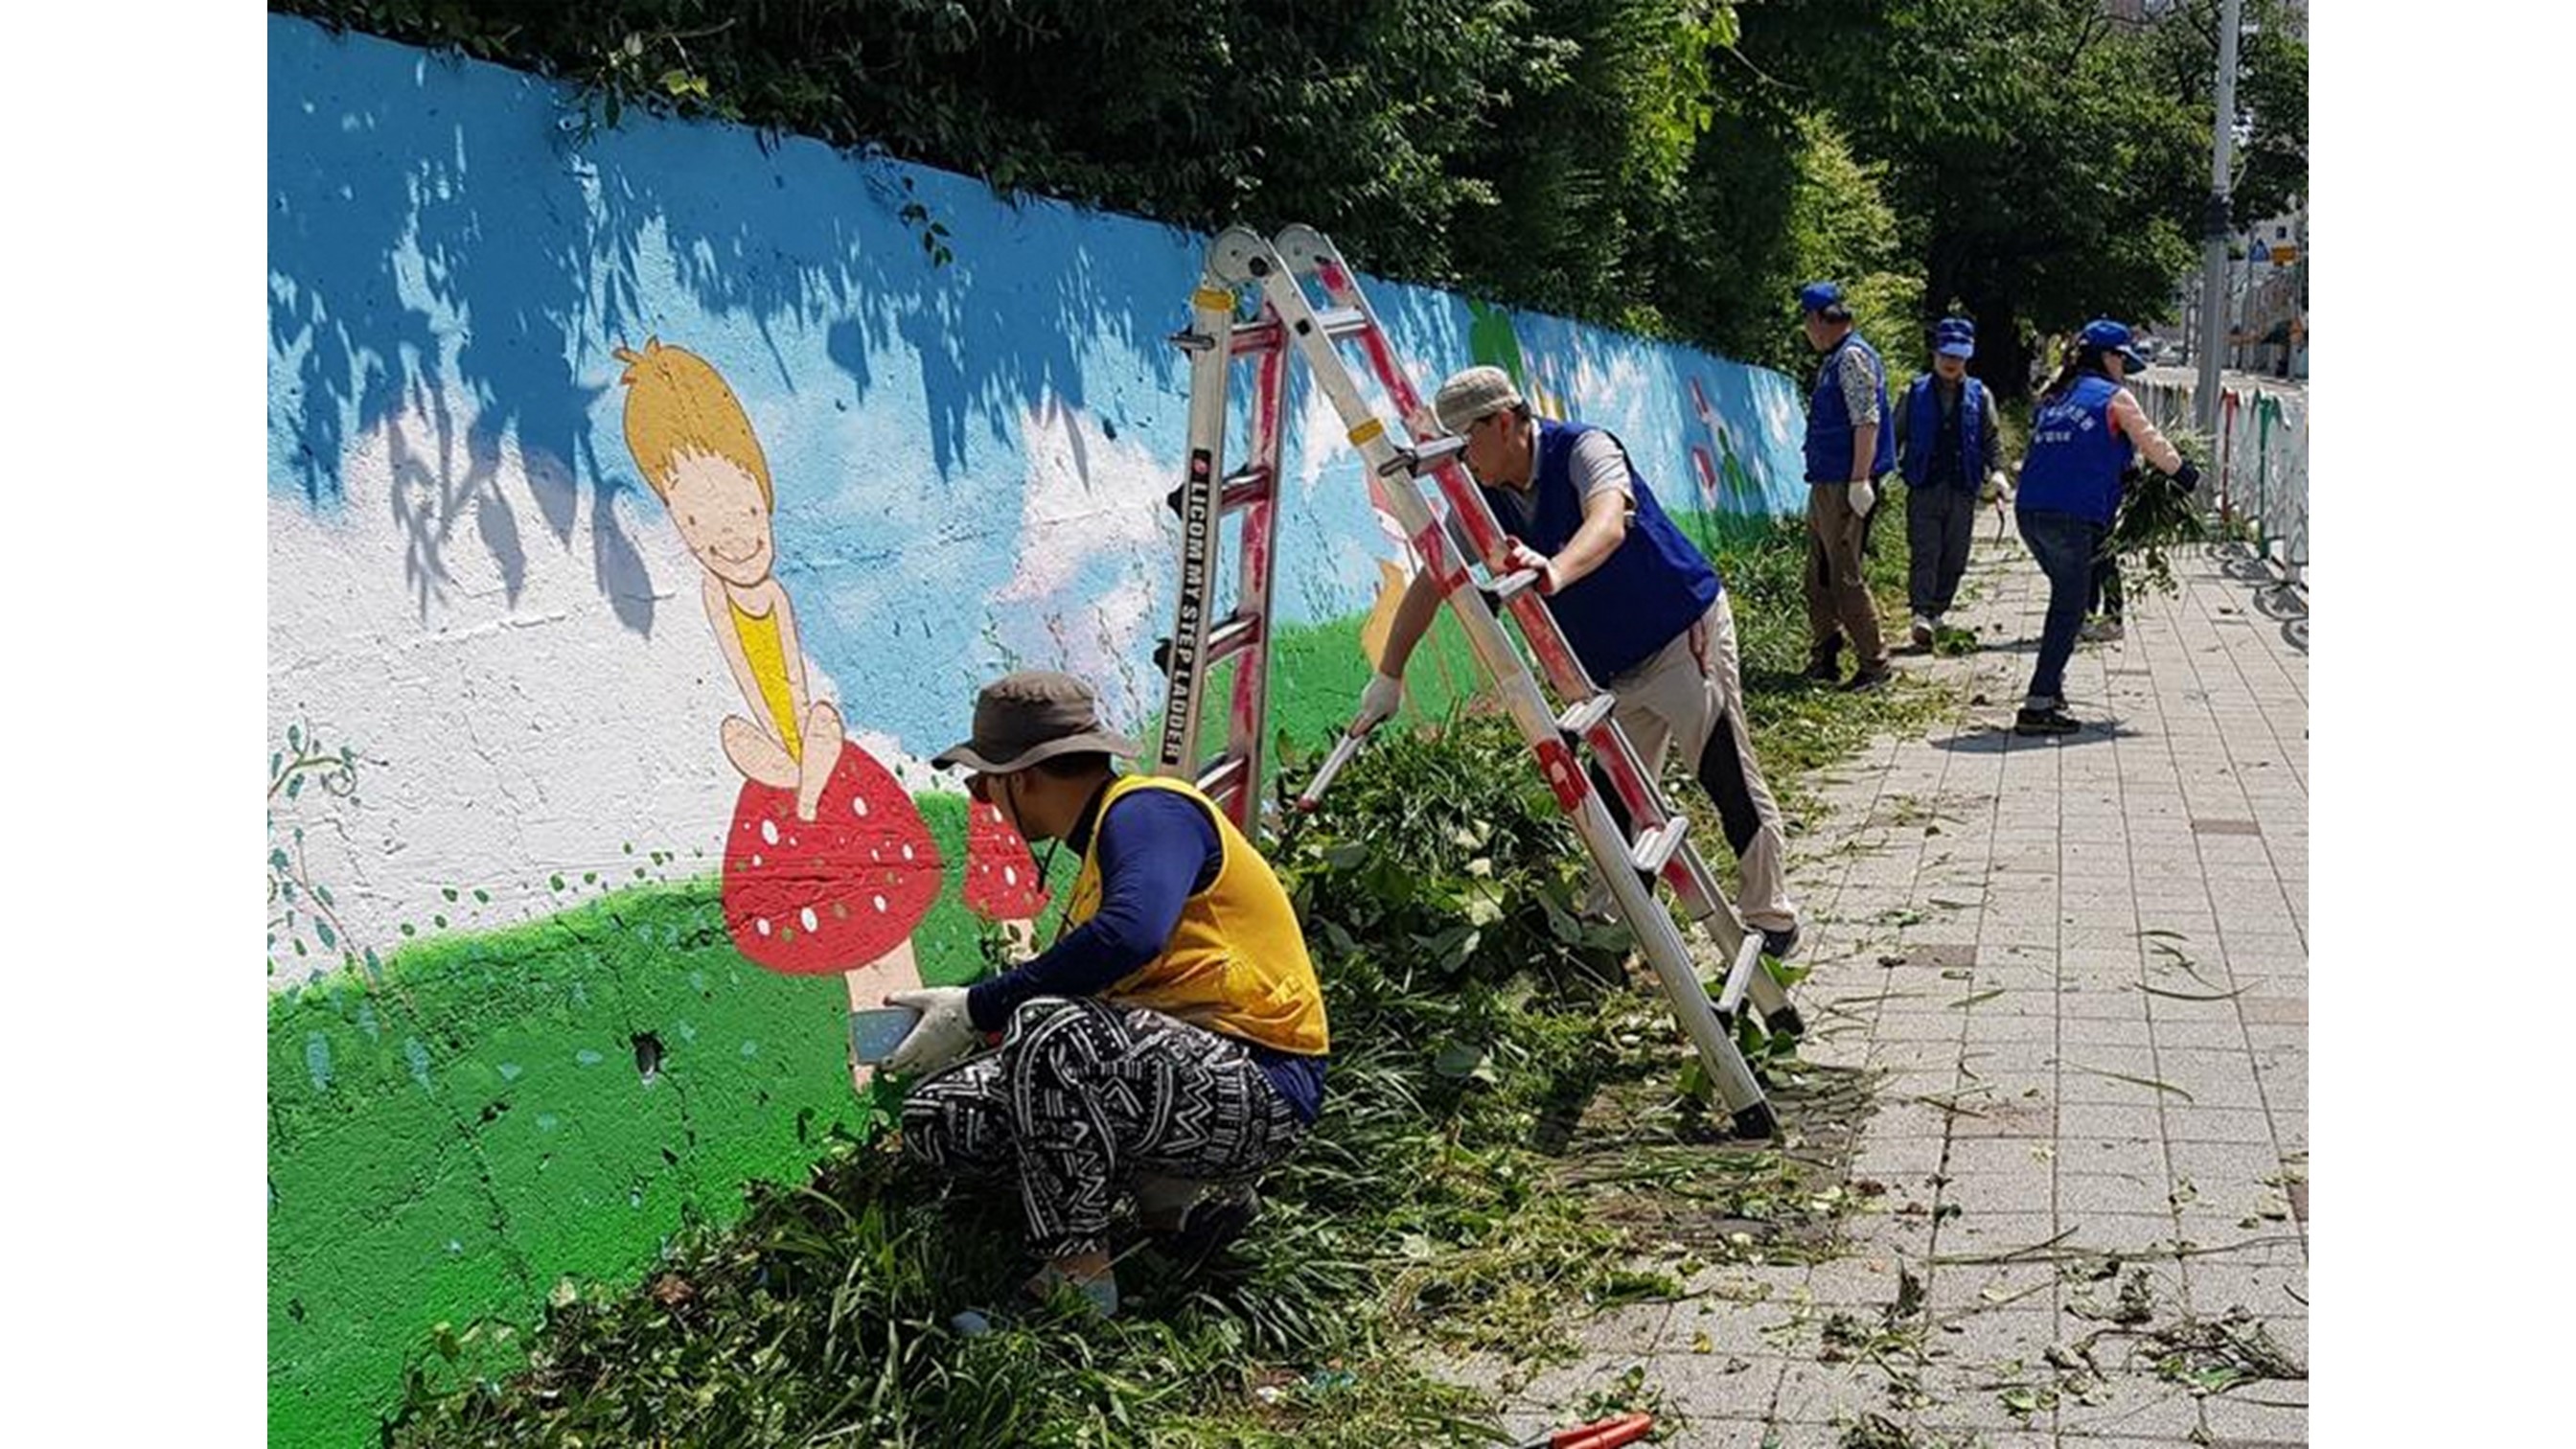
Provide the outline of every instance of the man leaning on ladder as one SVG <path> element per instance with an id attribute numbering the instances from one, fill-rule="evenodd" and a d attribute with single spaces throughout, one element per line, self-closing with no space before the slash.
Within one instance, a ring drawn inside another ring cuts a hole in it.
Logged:
<path id="1" fill-rule="evenodd" d="M 1678 746 L 1714 802 L 1740 865 L 1742 915 L 1774 957 L 1786 957 L 1797 943 L 1798 915 L 1784 882 L 1785 842 L 1780 812 L 1759 770 L 1745 718 L 1733 617 L 1721 578 L 1666 515 L 1618 440 L 1604 429 L 1537 418 L 1503 369 L 1481 365 L 1459 372 L 1440 387 L 1432 406 L 1441 428 L 1465 438 L 1464 461 L 1514 549 L 1511 557 L 1487 561 L 1498 573 L 1532 568 L 1576 659 L 1615 697 L 1615 716 L 1650 772 L 1659 775 L 1669 749 Z M 1401 708 L 1403 670 L 1442 602 L 1442 591 L 1429 571 L 1418 571 L 1402 597 L 1376 674 L 1362 695 L 1353 730 L 1363 733 Z"/>

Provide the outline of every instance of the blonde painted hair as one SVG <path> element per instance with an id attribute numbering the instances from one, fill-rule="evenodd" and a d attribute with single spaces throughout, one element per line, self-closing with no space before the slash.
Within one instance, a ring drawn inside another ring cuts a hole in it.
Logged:
<path id="1" fill-rule="evenodd" d="M 765 507 L 774 510 L 773 486 L 765 458 L 748 417 L 731 389 L 714 367 L 694 353 L 649 339 L 640 353 L 620 345 L 611 355 L 627 365 L 619 380 L 627 389 L 623 419 L 626 443 L 647 484 L 666 502 L 671 472 L 681 457 L 693 455 L 716 457 L 739 467 L 757 482 Z"/>

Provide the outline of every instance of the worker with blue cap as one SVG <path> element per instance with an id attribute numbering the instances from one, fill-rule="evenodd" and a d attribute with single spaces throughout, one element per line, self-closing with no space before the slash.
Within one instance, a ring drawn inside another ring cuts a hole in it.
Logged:
<path id="1" fill-rule="evenodd" d="M 2124 473 L 2138 456 L 2188 491 L 2196 486 L 2200 473 L 2154 426 L 2124 380 L 2145 367 L 2126 325 L 2099 318 L 2083 328 L 2060 371 L 2041 392 L 2033 418 L 2031 440 L 2020 473 L 2016 511 L 2021 533 L 2049 581 L 2049 598 L 2033 677 L 2014 732 L 2035 737 L 2072 734 L 2082 726 L 2065 712 L 2064 673 L 2077 641 L 2094 574 L 2121 498 Z"/>
<path id="2" fill-rule="evenodd" d="M 1975 324 L 1965 317 L 1944 317 L 1933 330 L 1933 370 L 1914 379 L 1893 419 L 1900 471 L 1905 480 L 1912 643 L 1928 652 L 1956 593 L 1968 561 L 1981 479 L 2001 480 L 1997 468 L 2000 428 L 1992 393 L 1968 373 L 1966 364 L 1975 352 Z"/>
<path id="3" fill-rule="evenodd" d="M 1809 677 L 1828 684 L 1837 681 L 1842 640 L 1848 634 L 1856 655 L 1856 672 L 1842 687 L 1855 691 L 1877 688 L 1893 676 L 1863 571 L 1868 523 L 1877 500 L 1876 483 L 1894 467 L 1884 364 L 1875 350 L 1858 334 L 1842 287 L 1826 280 L 1802 287 L 1798 298 L 1806 340 L 1823 357 L 1811 393 L 1804 450 L 1809 544 L 1804 586 L 1809 618 Z"/>

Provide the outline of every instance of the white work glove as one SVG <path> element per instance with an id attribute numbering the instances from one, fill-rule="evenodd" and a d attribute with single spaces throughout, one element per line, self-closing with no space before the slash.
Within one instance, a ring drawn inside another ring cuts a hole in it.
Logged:
<path id="1" fill-rule="evenodd" d="M 888 1005 L 911 1007 L 921 1012 L 921 1019 L 884 1063 L 887 1070 L 902 1074 L 924 1074 L 937 1071 L 970 1054 L 981 1040 L 968 1014 L 968 991 L 961 987 L 934 987 L 889 993 L 885 999 Z"/>
<path id="2" fill-rule="evenodd" d="M 1850 506 L 1855 513 L 1865 516 L 1872 511 L 1878 498 L 1874 485 L 1869 479 L 1854 480 L 1848 485 Z"/>
<path id="3" fill-rule="evenodd" d="M 1364 735 L 1400 710 L 1404 699 L 1403 685 L 1400 679 L 1378 671 L 1372 678 L 1361 695 L 1357 712 L 1348 732 L 1354 735 Z"/>

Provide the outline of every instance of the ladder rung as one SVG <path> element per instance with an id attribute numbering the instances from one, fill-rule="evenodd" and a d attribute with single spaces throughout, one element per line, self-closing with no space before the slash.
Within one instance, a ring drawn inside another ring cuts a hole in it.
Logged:
<path id="1" fill-rule="evenodd" d="M 1604 690 L 1567 709 L 1557 720 L 1557 727 L 1560 733 L 1577 740 L 1584 738 L 1612 712 L 1616 704 L 1615 696 Z"/>
<path id="2" fill-rule="evenodd" d="M 1211 670 L 1224 661 L 1246 651 L 1259 641 L 1260 620 L 1252 615 L 1237 613 L 1230 616 L 1209 634 L 1202 656 L 1202 667 Z"/>
<path id="3" fill-rule="evenodd" d="M 1231 357 L 1271 351 L 1281 346 L 1284 338 L 1284 331 L 1276 318 L 1265 318 L 1257 322 L 1238 325 L 1233 331 L 1229 353 Z"/>
<path id="4" fill-rule="evenodd" d="M 1523 569 L 1505 575 L 1493 583 L 1487 591 L 1489 599 L 1498 607 L 1509 602 L 1512 598 L 1539 582 L 1541 577 L 1540 571 L 1533 569 Z"/>
<path id="5" fill-rule="evenodd" d="M 1630 849 L 1630 863 L 1639 872 L 1650 877 L 1659 875 L 1681 846 L 1689 823 L 1686 816 L 1674 815 L 1643 833 Z"/>
<path id="6" fill-rule="evenodd" d="M 1221 802 L 1226 795 L 1243 788 L 1246 762 L 1242 756 L 1226 756 L 1202 771 L 1195 782 L 1201 793 Z"/>
<path id="7" fill-rule="evenodd" d="M 1218 501 L 1218 511 L 1221 516 L 1265 498 L 1270 494 L 1270 481 L 1267 468 L 1253 463 L 1231 473 L 1222 481 Z M 1164 496 L 1165 507 L 1177 517 L 1183 514 L 1187 483 L 1177 485 Z"/>
<path id="8" fill-rule="evenodd" d="M 1213 340 L 1203 333 L 1187 329 L 1183 329 L 1170 335 L 1168 340 L 1179 349 L 1187 353 L 1194 353 L 1205 350 L 1213 345 Z"/>
<path id="9" fill-rule="evenodd" d="M 1759 932 L 1748 930 L 1729 971 L 1715 1008 L 1721 1016 L 1732 1020 L 1739 1008 L 1752 981 L 1752 973 L 1761 969 L 1762 938 Z"/>
<path id="10" fill-rule="evenodd" d="M 1439 468 L 1462 454 L 1466 446 L 1465 437 L 1452 435 L 1425 441 L 1400 451 L 1379 469 L 1382 476 L 1410 475 L 1416 477 Z"/>
<path id="11" fill-rule="evenodd" d="M 1250 464 L 1228 475 L 1223 482 L 1219 497 L 1219 513 L 1227 513 L 1269 497 L 1271 482 L 1268 469 L 1261 464 Z"/>
<path id="12" fill-rule="evenodd" d="M 1240 324 L 1233 330 L 1229 355 L 1238 356 L 1269 351 L 1281 346 L 1286 334 L 1277 318 L 1266 317 L 1258 322 Z M 1314 325 L 1320 326 L 1329 338 L 1337 341 L 1356 335 L 1368 327 L 1366 315 L 1355 307 L 1320 311 L 1315 314 Z"/>
<path id="13" fill-rule="evenodd" d="M 1322 328 L 1328 338 L 1339 340 L 1356 335 L 1367 328 L 1367 316 L 1357 308 L 1337 308 L 1315 312 L 1312 325 Z M 1306 330 L 1302 325 L 1300 331 Z"/>

